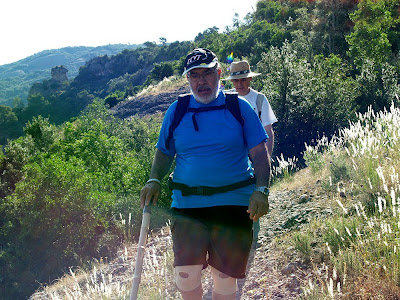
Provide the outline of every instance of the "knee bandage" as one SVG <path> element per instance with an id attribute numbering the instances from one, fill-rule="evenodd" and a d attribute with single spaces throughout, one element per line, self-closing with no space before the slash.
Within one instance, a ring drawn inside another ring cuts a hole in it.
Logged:
<path id="1" fill-rule="evenodd" d="M 203 266 L 204 265 L 189 265 L 185 266 L 176 266 L 175 269 L 176 285 L 179 290 L 185 292 L 194 290 L 198 288 L 201 284 L 201 274 Z"/>
<path id="2" fill-rule="evenodd" d="M 223 273 L 212 267 L 211 268 L 211 272 L 213 279 L 214 285 L 214 289 L 213 287 L 214 292 L 220 295 L 231 295 L 236 293 L 237 289 L 237 279 L 229 276 L 229 275 Z"/>

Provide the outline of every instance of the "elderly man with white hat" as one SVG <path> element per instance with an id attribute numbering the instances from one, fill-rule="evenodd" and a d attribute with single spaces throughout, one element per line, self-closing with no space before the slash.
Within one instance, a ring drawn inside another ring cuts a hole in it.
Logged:
<path id="1" fill-rule="evenodd" d="M 250 66 L 247 61 L 243 60 L 238 62 L 232 62 L 230 69 L 230 77 L 221 80 L 231 80 L 235 88 L 233 91 L 236 91 L 239 95 L 247 100 L 253 107 L 253 108 L 257 113 L 269 137 L 267 141 L 267 146 L 270 156 L 272 155 L 274 139 L 274 133 L 272 127 L 273 122 L 274 123 L 278 121 L 265 95 L 256 91 L 250 87 L 252 79 L 257 76 L 262 74 L 258 73 L 255 73 L 250 70 Z"/>
<path id="2" fill-rule="evenodd" d="M 233 62 L 230 67 L 230 77 L 221 80 L 231 80 L 235 88 L 235 89 L 231 91 L 235 91 L 249 102 L 257 113 L 263 126 L 268 134 L 267 147 L 270 157 L 272 154 L 274 142 L 274 132 L 272 126 L 273 123 L 277 122 L 277 119 L 265 95 L 256 91 L 250 87 L 252 78 L 262 74 L 252 72 L 249 63 L 245 60 L 241 61 Z M 258 238 L 259 229 L 259 221 L 255 221 L 254 225 L 253 235 L 255 242 Z"/>

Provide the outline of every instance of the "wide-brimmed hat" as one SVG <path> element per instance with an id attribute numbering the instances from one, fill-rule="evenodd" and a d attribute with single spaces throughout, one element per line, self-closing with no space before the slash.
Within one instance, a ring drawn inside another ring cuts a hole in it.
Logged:
<path id="1" fill-rule="evenodd" d="M 216 66 L 218 62 L 218 59 L 216 55 L 211 51 L 207 49 L 203 48 L 197 48 L 192 51 L 192 52 L 188 54 L 184 62 L 184 71 L 182 75 L 184 75 L 187 73 L 191 70 L 197 68 L 212 68 Z"/>
<path id="2" fill-rule="evenodd" d="M 250 70 L 250 66 L 248 62 L 244 60 L 242 61 L 236 62 L 232 62 L 230 66 L 230 76 L 227 78 L 221 80 L 225 80 L 239 79 L 243 78 L 254 77 L 262 74 L 260 73 L 255 73 Z"/>

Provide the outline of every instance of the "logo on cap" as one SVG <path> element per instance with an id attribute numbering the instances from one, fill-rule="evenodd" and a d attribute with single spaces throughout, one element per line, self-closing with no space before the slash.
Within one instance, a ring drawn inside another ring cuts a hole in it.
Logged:
<path id="1" fill-rule="evenodd" d="M 204 68 L 211 68 L 215 66 L 217 64 L 218 60 L 215 54 L 211 51 L 207 49 L 203 48 L 196 48 L 188 55 L 187 56 L 184 63 L 184 70 L 183 75 L 184 75 L 192 69 L 201 67 Z"/>
<path id="2" fill-rule="evenodd" d="M 195 55 L 191 57 L 187 60 L 187 65 L 189 65 L 198 60 L 201 58 L 201 55 Z"/>

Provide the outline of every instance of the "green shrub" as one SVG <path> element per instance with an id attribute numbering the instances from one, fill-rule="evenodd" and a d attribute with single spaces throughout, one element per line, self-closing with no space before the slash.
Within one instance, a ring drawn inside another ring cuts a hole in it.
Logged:
<path id="1" fill-rule="evenodd" d="M 307 233 L 297 232 L 293 234 L 292 239 L 292 243 L 296 251 L 297 250 L 307 261 L 310 257 L 311 253 L 311 245 L 312 237 Z"/>
<path id="2" fill-rule="evenodd" d="M 307 166 L 310 167 L 314 174 L 315 173 L 321 171 L 325 165 L 325 159 L 324 161 L 323 153 L 319 152 L 317 149 L 306 145 L 306 150 L 303 157 Z"/>
<path id="3" fill-rule="evenodd" d="M 330 163 L 329 168 L 331 175 L 332 179 L 332 183 L 336 184 L 337 183 L 341 181 L 347 181 L 351 179 L 349 167 L 346 160 L 341 157 L 337 157 L 337 159 L 336 159 Z"/>
<path id="4" fill-rule="evenodd" d="M 125 121 L 113 118 L 99 101 L 90 106 L 85 114 L 59 128 L 50 125 L 46 119 L 38 118 L 29 123 L 25 131 L 25 136 L 9 144 L 1 160 L 3 170 L 1 180 L 2 185 L 11 191 L 0 204 L 0 237 L 4 244 L 0 251 L 1 283 L 0 294 L 13 295 L 17 298 L 26 297 L 37 288 L 38 282 L 46 283 L 62 274 L 64 270 L 70 266 L 81 266 L 93 258 L 112 257 L 124 237 L 130 240 L 138 236 L 142 212 L 139 206 L 138 194 L 149 175 L 160 123 L 153 118 Z M 164 207 L 169 206 L 170 201 L 169 192 L 163 191 L 161 202 Z M 126 220 L 130 216 L 129 227 L 123 227 L 120 215 Z M 161 213 L 155 212 L 160 226 L 163 217 Z"/>

